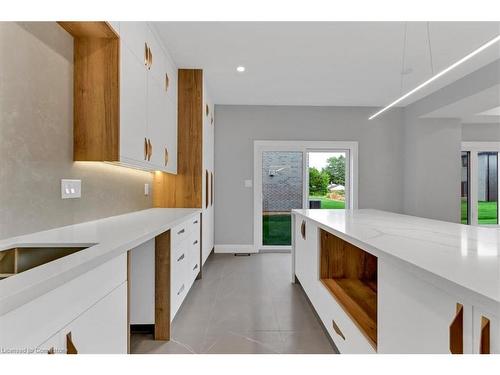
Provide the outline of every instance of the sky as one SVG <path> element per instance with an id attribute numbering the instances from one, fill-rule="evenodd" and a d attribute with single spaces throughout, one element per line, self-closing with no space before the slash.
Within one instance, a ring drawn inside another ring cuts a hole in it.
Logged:
<path id="1" fill-rule="evenodd" d="M 309 167 L 316 167 L 320 172 L 322 168 L 326 167 L 327 163 L 327 159 L 333 156 L 337 157 L 341 155 L 345 155 L 345 153 L 333 152 L 310 152 L 308 153 L 309 161 Z"/>

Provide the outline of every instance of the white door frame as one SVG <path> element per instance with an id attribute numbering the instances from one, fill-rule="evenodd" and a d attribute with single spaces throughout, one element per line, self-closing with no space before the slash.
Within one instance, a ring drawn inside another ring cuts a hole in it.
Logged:
<path id="1" fill-rule="evenodd" d="M 469 187 L 468 197 L 469 203 L 469 215 L 470 225 L 479 226 L 478 221 L 478 167 L 478 152 L 498 152 L 499 154 L 498 161 L 500 161 L 500 142 L 461 142 L 461 152 L 469 152 L 469 171 L 470 181 L 468 181 Z M 500 225 L 484 225 L 485 227 L 492 228 L 500 227 Z M 500 197 L 500 181 L 498 184 L 498 197 Z M 498 162 L 497 167 L 498 169 Z"/>
<path id="2" fill-rule="evenodd" d="M 303 189 L 304 205 L 308 201 L 307 192 L 308 194 L 307 152 L 321 151 L 326 152 L 334 152 L 336 151 L 348 153 L 349 166 L 346 170 L 346 178 L 349 182 L 349 186 L 346 192 L 348 205 L 348 209 L 354 209 L 358 207 L 358 142 L 350 141 L 274 141 L 256 140 L 254 143 L 254 218 L 253 222 L 254 228 L 254 252 L 258 252 L 262 249 L 269 250 L 290 250 L 292 246 L 263 246 L 262 241 L 262 151 L 294 151 L 303 153 Z"/>

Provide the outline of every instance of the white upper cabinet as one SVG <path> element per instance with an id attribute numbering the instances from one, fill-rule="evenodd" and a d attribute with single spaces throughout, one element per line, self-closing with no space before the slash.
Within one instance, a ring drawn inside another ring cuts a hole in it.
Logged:
<path id="1" fill-rule="evenodd" d="M 147 121 L 147 73 L 142 62 L 134 56 L 128 46 L 122 46 L 121 51 L 120 92 L 120 159 L 126 163 L 146 165 L 146 152 L 145 145 L 147 141 L 147 131 L 146 127 Z"/>
<path id="2" fill-rule="evenodd" d="M 173 65 L 152 28 L 146 22 L 120 22 L 121 53 L 120 92 L 120 161 L 141 168 L 149 170 L 156 170 L 177 174 L 177 69 Z"/>

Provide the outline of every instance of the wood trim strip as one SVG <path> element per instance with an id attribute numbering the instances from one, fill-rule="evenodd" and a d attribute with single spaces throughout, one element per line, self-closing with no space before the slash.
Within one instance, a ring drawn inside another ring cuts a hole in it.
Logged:
<path id="1" fill-rule="evenodd" d="M 170 326 L 171 321 L 170 316 L 170 302 L 171 298 L 170 293 L 171 252 L 170 243 L 171 235 L 170 230 L 155 237 L 155 323 L 154 336 L 155 340 L 170 340 L 171 331 Z"/>
<path id="2" fill-rule="evenodd" d="M 72 340 L 72 336 L 71 332 L 68 332 L 66 335 L 66 340 L 67 354 L 78 354 L 78 351 Z"/>
<path id="3" fill-rule="evenodd" d="M 456 308 L 456 313 L 449 327 L 449 345 L 450 353 L 455 354 L 463 354 L 463 305 L 457 303 Z"/>
<path id="4" fill-rule="evenodd" d="M 480 354 L 490 354 L 490 320 L 482 315 L 481 320 L 480 345 Z"/>

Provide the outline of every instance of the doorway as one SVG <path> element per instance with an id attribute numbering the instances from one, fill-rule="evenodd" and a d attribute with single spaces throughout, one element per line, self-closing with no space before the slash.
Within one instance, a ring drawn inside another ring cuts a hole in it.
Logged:
<path id="1" fill-rule="evenodd" d="M 254 244 L 255 252 L 262 251 L 290 251 L 292 243 L 292 223 L 291 210 L 304 208 L 317 209 L 347 209 L 356 207 L 356 198 L 357 142 L 295 141 L 254 141 Z"/>

